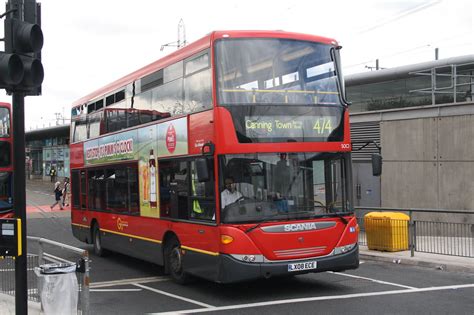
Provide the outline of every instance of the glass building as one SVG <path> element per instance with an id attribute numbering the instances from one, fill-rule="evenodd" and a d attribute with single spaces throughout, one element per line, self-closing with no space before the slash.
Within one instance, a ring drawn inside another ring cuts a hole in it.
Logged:
<path id="1" fill-rule="evenodd" d="M 348 100 L 352 102 L 351 113 L 407 107 L 423 106 L 471 101 L 474 85 L 474 55 L 467 55 L 394 68 L 378 70 L 369 72 L 347 75 L 345 79 Z"/>
<path id="2" fill-rule="evenodd" d="M 25 132 L 26 146 L 26 173 L 28 178 L 33 179 L 49 179 L 50 171 L 53 166 L 56 171 L 57 178 L 69 177 L 69 125 L 61 125 L 52 127 Z"/>

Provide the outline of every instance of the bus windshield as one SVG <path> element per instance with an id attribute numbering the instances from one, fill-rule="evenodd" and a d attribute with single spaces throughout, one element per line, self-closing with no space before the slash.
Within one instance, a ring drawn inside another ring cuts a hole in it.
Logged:
<path id="1" fill-rule="evenodd" d="M 346 178 L 347 171 L 344 154 L 330 153 L 283 153 L 263 153 L 226 155 L 220 157 L 221 176 L 220 180 L 221 192 L 221 222 L 228 223 L 260 222 L 271 220 L 307 219 L 352 211 L 349 206 Z"/>
<path id="2" fill-rule="evenodd" d="M 303 41 L 274 38 L 270 39 L 220 39 L 215 45 L 218 85 L 218 101 L 220 105 L 271 104 L 288 104 L 307 105 L 314 104 L 341 105 L 334 62 L 331 57 L 332 45 Z"/>
<path id="3" fill-rule="evenodd" d="M 9 137 L 10 131 L 10 114 L 8 109 L 6 108 L 0 108 L 0 137 Z"/>

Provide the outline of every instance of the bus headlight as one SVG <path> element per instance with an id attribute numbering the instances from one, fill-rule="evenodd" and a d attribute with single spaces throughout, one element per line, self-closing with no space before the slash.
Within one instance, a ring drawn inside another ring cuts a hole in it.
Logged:
<path id="1" fill-rule="evenodd" d="M 351 244 L 334 248 L 332 255 L 337 255 L 342 254 L 348 252 L 354 248 L 356 244 L 357 243 L 352 243 L 354 244 Z"/>

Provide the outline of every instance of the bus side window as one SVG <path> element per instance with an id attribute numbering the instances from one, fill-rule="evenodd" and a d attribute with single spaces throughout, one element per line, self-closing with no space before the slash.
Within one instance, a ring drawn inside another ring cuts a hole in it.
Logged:
<path id="1" fill-rule="evenodd" d="M 160 208 L 160 217 L 169 217 L 170 215 L 171 194 L 170 185 L 170 178 L 171 180 L 170 171 L 170 163 L 167 161 L 163 161 L 158 162 L 159 172 L 159 192 L 160 204 L 159 202 Z"/>
<path id="2" fill-rule="evenodd" d="M 87 193 L 86 186 L 87 188 L 86 181 L 86 172 L 85 170 L 81 170 L 80 174 L 80 178 L 81 196 L 81 202 L 80 200 L 81 209 L 86 210 L 87 208 L 87 201 L 86 203 L 87 197 Z"/>
<path id="3" fill-rule="evenodd" d="M 190 214 L 190 218 L 202 220 L 215 220 L 215 211 L 214 172 L 213 159 L 207 159 L 208 168 L 210 175 L 208 180 L 204 182 L 199 182 L 197 174 L 196 163 L 195 161 L 190 161 L 191 181 L 191 189 L 188 207 Z"/>
<path id="4" fill-rule="evenodd" d="M 209 158 L 209 169 L 211 173 L 210 179 L 205 182 L 199 182 L 197 178 L 195 160 L 186 159 L 186 160 L 159 161 L 160 177 L 160 216 L 186 220 L 215 220 L 215 205 L 214 188 L 213 161 Z"/>
<path id="5" fill-rule="evenodd" d="M 80 209 L 80 175 L 79 171 L 72 171 L 71 174 L 71 183 L 72 203 L 72 207 L 76 209 Z"/>
<path id="6" fill-rule="evenodd" d="M 188 193 L 188 182 L 187 161 L 180 161 L 174 160 L 172 161 L 163 161 L 159 162 L 161 175 L 160 186 L 160 203 L 162 213 L 169 214 L 169 218 L 182 219 L 188 219 L 187 203 Z"/>
<path id="7" fill-rule="evenodd" d="M 130 214 L 135 215 L 139 215 L 140 213 L 139 200 L 139 193 L 138 176 L 138 172 L 137 168 L 133 167 L 128 167 L 128 188 L 130 192 L 129 207 Z"/>
<path id="8" fill-rule="evenodd" d="M 88 193 L 89 201 L 89 209 L 94 210 L 105 210 L 105 187 L 104 174 L 104 170 L 100 169 L 95 170 L 88 170 L 88 177 L 89 195 Z"/>

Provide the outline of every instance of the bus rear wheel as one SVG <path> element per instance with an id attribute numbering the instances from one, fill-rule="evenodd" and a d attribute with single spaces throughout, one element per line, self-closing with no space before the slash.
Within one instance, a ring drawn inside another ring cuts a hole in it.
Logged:
<path id="1" fill-rule="evenodd" d="M 176 283 L 183 284 L 188 283 L 190 279 L 190 276 L 184 272 L 183 267 L 183 257 L 178 240 L 175 237 L 166 243 L 165 250 L 165 257 L 167 266 L 170 274 L 172 278 Z"/>
<path id="2" fill-rule="evenodd" d="M 106 254 L 106 250 L 102 247 L 102 243 L 101 239 L 100 230 L 98 224 L 95 224 L 93 230 L 93 246 L 94 252 L 97 256 L 101 257 L 105 255 Z"/>

